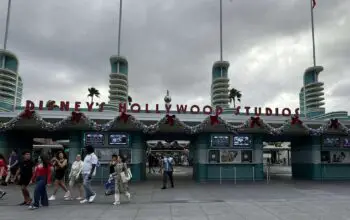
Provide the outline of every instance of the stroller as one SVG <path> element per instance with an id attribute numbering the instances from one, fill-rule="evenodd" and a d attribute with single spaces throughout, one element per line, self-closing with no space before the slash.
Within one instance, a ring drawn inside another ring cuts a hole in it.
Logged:
<path id="1" fill-rule="evenodd" d="M 109 196 L 114 194 L 115 190 L 115 181 L 113 176 L 110 176 L 108 180 L 105 184 L 105 196 Z"/>

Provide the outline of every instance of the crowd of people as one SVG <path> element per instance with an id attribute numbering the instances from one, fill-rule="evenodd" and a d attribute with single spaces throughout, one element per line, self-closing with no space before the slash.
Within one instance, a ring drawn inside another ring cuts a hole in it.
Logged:
<path id="1" fill-rule="evenodd" d="M 91 184 L 93 178 L 96 174 L 96 169 L 100 164 L 92 146 L 85 146 L 85 152 L 86 154 L 83 161 L 81 155 L 77 154 L 75 160 L 71 165 L 69 174 L 68 171 L 69 166 L 68 159 L 63 151 L 59 151 L 52 158 L 47 154 L 42 153 L 34 162 L 32 158 L 31 152 L 27 151 L 22 152 L 22 159 L 18 158 L 17 151 L 13 150 L 7 162 L 6 158 L 0 153 L 0 181 L 2 186 L 6 186 L 11 183 L 15 183 L 19 185 L 24 200 L 19 205 L 23 206 L 26 205 L 31 210 L 37 209 L 41 206 L 49 206 L 49 201 L 56 200 L 56 195 L 60 187 L 65 193 L 64 200 L 79 200 L 81 204 L 94 202 L 97 193 L 92 189 Z M 129 191 L 129 182 L 132 177 L 131 172 L 124 158 L 119 155 L 112 155 L 111 161 L 109 165 L 110 171 L 109 178 L 105 185 L 106 189 L 105 196 L 114 195 L 114 200 L 113 205 L 120 205 L 120 196 L 123 195 L 130 201 L 131 195 Z M 175 162 L 173 157 L 167 154 L 158 159 L 150 154 L 148 158 L 153 158 L 151 165 L 157 160 L 157 164 L 160 168 L 159 172 L 163 173 L 163 182 L 162 189 L 167 189 L 169 178 L 172 189 L 174 186 L 173 174 Z M 52 195 L 48 198 L 47 185 L 51 185 L 53 179 L 54 187 Z M 32 184 L 35 184 L 34 190 L 32 196 L 27 187 Z M 6 191 L 0 188 L 0 199 L 6 195 Z M 69 179 L 69 183 L 68 188 L 65 184 L 66 175 Z M 72 192 L 76 189 L 76 193 Z"/>
<path id="2" fill-rule="evenodd" d="M 5 186 L 10 183 L 17 183 L 20 187 L 23 197 L 23 201 L 18 205 L 27 205 L 31 210 L 38 209 L 40 205 L 44 207 L 49 205 L 49 201 L 56 199 L 56 194 L 60 187 L 65 193 L 64 200 L 80 200 L 81 204 L 94 202 L 97 193 L 91 188 L 91 182 L 96 173 L 96 169 L 99 163 L 92 146 L 85 146 L 85 152 L 86 154 L 82 162 L 81 155 L 77 155 L 71 166 L 68 176 L 69 180 L 69 188 L 65 184 L 65 178 L 69 164 L 66 156 L 64 152 L 60 151 L 51 159 L 48 154 L 41 154 L 34 162 L 31 157 L 31 152 L 27 151 L 22 153 L 23 159 L 20 160 L 15 150 L 11 152 L 8 162 L 4 156 L 0 154 L 0 177 L 1 185 Z M 132 175 L 130 170 L 124 160 L 119 155 L 113 155 L 110 167 L 110 178 L 115 182 L 114 191 L 114 205 L 120 204 L 120 194 L 122 193 L 130 200 L 131 196 L 128 189 L 128 184 Z M 52 179 L 54 179 L 54 188 L 53 193 L 49 198 L 47 192 L 47 185 L 51 185 Z M 31 184 L 35 184 L 33 195 L 32 197 L 27 187 Z M 0 199 L 6 195 L 6 191 L 0 188 Z M 76 197 L 73 196 L 73 191 L 76 186 L 78 192 Z"/>

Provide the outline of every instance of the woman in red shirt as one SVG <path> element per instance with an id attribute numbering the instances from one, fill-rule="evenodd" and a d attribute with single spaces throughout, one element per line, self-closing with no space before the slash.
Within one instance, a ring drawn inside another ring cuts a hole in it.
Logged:
<path id="1" fill-rule="evenodd" d="M 32 210 L 39 208 L 39 203 L 40 201 L 42 206 L 47 206 L 49 205 L 46 187 L 47 184 L 51 184 L 51 168 L 49 164 L 48 160 L 46 156 L 41 156 L 38 158 L 38 162 L 35 168 L 34 173 L 32 178 L 32 182 L 36 182 L 36 184 L 34 192 L 34 200 L 33 204 L 28 208 Z"/>
<path id="2" fill-rule="evenodd" d="M 0 155 L 0 183 L 4 183 L 2 182 L 6 180 L 5 179 L 7 175 L 7 164 L 5 158 L 1 153 Z M 1 189 L 0 190 L 0 199 L 7 194 L 6 193 L 6 192 Z"/>

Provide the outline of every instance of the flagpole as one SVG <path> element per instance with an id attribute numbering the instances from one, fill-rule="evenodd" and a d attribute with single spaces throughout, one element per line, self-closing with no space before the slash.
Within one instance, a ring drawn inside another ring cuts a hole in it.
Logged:
<path id="1" fill-rule="evenodd" d="M 313 54 L 313 64 L 315 68 L 316 64 L 316 58 L 315 45 L 315 41 L 314 26 L 314 13 L 313 13 L 315 5 L 314 4 L 314 0 L 310 0 L 311 16 L 311 24 L 312 34 L 312 38 Z"/>
<path id="2" fill-rule="evenodd" d="M 120 51 L 121 37 L 121 33 L 122 17 L 122 0 L 120 0 L 119 13 L 119 21 L 118 36 L 118 48 L 117 55 L 120 56 Z"/>
<path id="3" fill-rule="evenodd" d="M 10 22 L 11 4 L 11 0 L 8 0 L 7 14 L 6 21 L 5 31 L 4 42 L 3 47 L 5 51 L 7 49 L 8 35 Z M 13 103 L 13 111 L 17 110 L 16 109 L 17 104 L 18 86 L 19 77 L 18 70 L 16 72 L 16 82 L 14 98 Z M 3 56 L 2 65 L 3 68 L 5 68 L 5 56 Z"/>
<path id="4" fill-rule="evenodd" d="M 222 25 L 222 0 L 220 0 L 220 61 L 223 61 L 223 36 L 222 31 L 223 33 L 222 28 L 223 30 Z"/>
<path id="5" fill-rule="evenodd" d="M 8 33 L 9 27 L 10 18 L 11 4 L 11 0 L 8 0 L 7 16 L 6 21 L 5 34 L 4 39 L 4 43 L 3 45 L 5 51 L 7 48 Z"/>

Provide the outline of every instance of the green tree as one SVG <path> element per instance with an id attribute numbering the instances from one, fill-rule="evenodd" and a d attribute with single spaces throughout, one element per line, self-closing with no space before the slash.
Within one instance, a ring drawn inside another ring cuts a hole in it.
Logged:
<path id="1" fill-rule="evenodd" d="M 241 102 L 241 99 L 242 95 L 240 91 L 235 89 L 236 88 L 232 88 L 229 92 L 229 99 L 231 104 L 233 101 L 234 109 L 236 106 L 236 99 L 239 102 Z"/>
<path id="2" fill-rule="evenodd" d="M 88 88 L 88 93 L 89 91 L 88 97 L 91 97 L 91 102 L 93 102 L 94 97 L 100 98 L 99 97 L 100 95 L 99 90 L 95 89 L 97 88 L 92 87 L 90 88 Z"/>
<path id="3" fill-rule="evenodd" d="M 131 105 L 133 100 L 132 101 L 132 97 L 130 96 L 128 96 L 128 101 L 129 105 Z"/>

